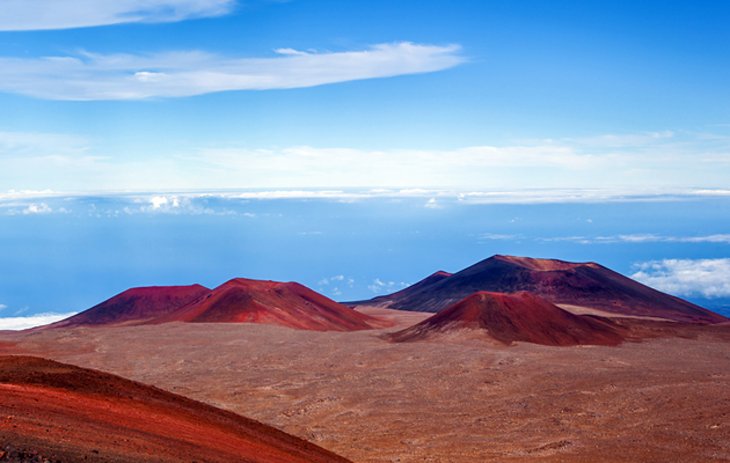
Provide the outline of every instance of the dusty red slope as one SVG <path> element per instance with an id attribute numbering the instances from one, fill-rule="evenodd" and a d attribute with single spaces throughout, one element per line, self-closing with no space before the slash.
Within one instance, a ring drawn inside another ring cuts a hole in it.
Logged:
<path id="1" fill-rule="evenodd" d="M 589 316 L 574 315 L 543 299 L 525 292 L 510 294 L 487 292 L 477 292 L 457 303 L 414 326 L 391 335 L 391 339 L 398 341 L 408 341 L 422 339 L 438 333 L 443 333 L 467 328 L 481 330 L 497 341 L 507 344 L 519 341 L 556 346 L 587 345 L 616 345 L 622 341 L 622 335 L 607 321 L 602 321 Z"/>
<path id="2" fill-rule="evenodd" d="M 169 313 L 208 293 L 210 290 L 200 285 L 192 285 L 188 286 L 171 286 L 131 288 L 89 309 L 69 318 L 48 326 L 56 328 L 61 327 L 70 327 L 90 325 L 106 325 L 135 322 L 143 322 Z"/>
<path id="3" fill-rule="evenodd" d="M 566 304 L 589 307 L 618 314 L 659 317 L 675 321 L 698 323 L 714 323 L 727 322 L 726 318 L 676 297 L 660 292 L 595 263 L 573 263 L 550 259 L 537 259 L 496 255 L 439 281 L 412 290 L 408 289 L 389 296 L 381 297 L 378 302 L 390 301 L 390 308 L 421 311 L 437 312 L 477 291 L 486 291 L 510 293 L 520 291 L 527 291 L 540 296 L 555 304 Z"/>
<path id="4" fill-rule="evenodd" d="M 275 324 L 300 329 L 326 331 L 349 331 L 369 329 L 386 326 L 383 321 L 355 311 L 324 296 L 298 283 L 287 283 L 239 278 L 231 280 L 188 305 L 154 321 L 158 323 L 178 321 L 187 322 L 232 323 L 260 323 Z"/>
<path id="5" fill-rule="evenodd" d="M 0 357 L 0 449 L 8 445 L 23 451 L 37 451 L 50 461 L 131 462 L 153 461 L 158 462 L 265 462 L 269 463 L 320 462 L 342 462 L 346 460 L 312 444 L 255 421 L 182 397 L 112 375 L 33 357 L 5 357 Z"/>

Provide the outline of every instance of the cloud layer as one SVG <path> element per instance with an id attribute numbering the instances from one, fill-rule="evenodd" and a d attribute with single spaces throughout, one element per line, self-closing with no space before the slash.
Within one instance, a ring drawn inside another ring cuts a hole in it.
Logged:
<path id="1" fill-rule="evenodd" d="M 0 331 L 5 330 L 21 330 L 56 322 L 57 321 L 67 318 L 75 314 L 75 312 L 69 313 L 52 313 L 40 314 L 23 317 L 12 317 L 0 318 Z"/>
<path id="2" fill-rule="evenodd" d="M 154 22 L 173 22 L 188 19 L 223 15 L 230 12 L 235 5 L 235 0 L 3 0 L 0 4 L 0 31 L 18 31 L 64 29 L 131 23 Z"/>
<path id="3" fill-rule="evenodd" d="M 148 55 L 83 53 L 75 56 L 57 56 L 33 58 L 0 57 L 0 91 L 53 100 L 134 100 L 152 98 L 184 97 L 224 91 L 286 89 L 309 87 L 358 80 L 389 77 L 438 71 L 458 65 L 464 61 L 457 45 L 439 46 L 402 42 L 376 45 L 364 50 L 320 53 L 279 50 L 278 56 L 265 58 L 232 58 L 198 51 L 161 53 Z"/>
<path id="4" fill-rule="evenodd" d="M 631 277 L 654 288 L 676 295 L 685 296 L 700 295 L 707 298 L 730 297 L 730 258 L 720 258 L 718 259 L 669 259 L 645 262 L 636 265 L 637 271 Z"/>
<path id="5" fill-rule="evenodd" d="M 0 132 L 0 185 L 20 191 L 33 190 L 77 191 L 82 184 L 85 191 L 212 191 L 224 189 L 247 191 L 249 196 L 283 197 L 306 196 L 360 197 L 377 194 L 377 189 L 404 191 L 428 191 L 429 207 L 436 209 L 444 205 L 440 191 L 459 192 L 458 200 L 469 203 L 488 203 L 585 202 L 672 199 L 672 195 L 725 198 L 729 195 L 726 186 L 730 162 L 730 135 L 716 137 L 709 146 L 701 135 L 690 133 L 633 134 L 596 136 L 592 142 L 574 139 L 519 141 L 510 144 L 469 146 L 446 149 L 370 149 L 339 147 L 294 146 L 273 148 L 255 148 L 242 146 L 198 147 L 172 152 L 144 148 L 144 155 L 121 156 L 108 153 L 98 140 L 86 139 L 78 135 Z M 563 240 L 630 241 L 681 241 L 668 236 L 646 235 L 597 237 L 568 237 Z M 727 236 L 719 235 L 697 241 L 724 242 Z M 621 140 L 640 144 L 613 148 Z"/>

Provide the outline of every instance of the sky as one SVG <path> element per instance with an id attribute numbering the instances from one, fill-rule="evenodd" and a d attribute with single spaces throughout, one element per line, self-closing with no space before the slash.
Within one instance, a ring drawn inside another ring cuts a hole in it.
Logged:
<path id="1" fill-rule="evenodd" d="M 590 1 L 492 0 L 488 1 L 158 0 L 0 0 L 0 265 L 9 273 L 0 284 L 0 318 L 7 319 L 81 310 L 96 299 L 135 284 L 187 281 L 213 284 L 237 275 L 301 280 L 334 297 L 361 297 L 411 282 L 434 266 L 454 270 L 499 251 L 590 260 L 603 259 L 623 272 L 677 294 L 717 301 L 729 296 L 728 221 L 721 214 L 730 199 L 730 104 L 730 3 L 718 1 Z M 414 228 L 436 240 L 411 242 L 367 228 Z M 339 230 L 332 220 L 342 214 L 359 230 L 364 257 L 349 249 L 351 230 Z M 184 237 L 193 228 L 203 237 L 222 233 L 227 239 L 210 246 Z M 302 244 L 324 260 L 310 268 L 293 249 Z M 165 248 L 150 250 L 142 236 L 164 234 L 171 236 Z M 270 266 L 246 243 L 235 242 L 236 232 L 270 252 Z M 535 229 L 511 220 L 525 210 L 542 218 Z M 34 290 L 38 276 L 64 275 L 46 291 Z M 432 219 L 448 212 L 462 224 L 448 227 Z M 571 230 L 577 217 L 592 218 L 590 230 Z M 592 210 L 611 211 L 616 224 L 597 220 Z M 696 221 L 677 226 L 677 216 L 697 213 Z M 357 279 L 343 262 L 360 258 Z M 401 245 L 398 263 L 390 262 L 385 253 Z M 315 242 L 300 243 L 310 231 L 322 233 Z M 125 261 L 126 256 L 150 254 L 156 259 Z M 115 256 L 111 264 L 98 256 Z"/>

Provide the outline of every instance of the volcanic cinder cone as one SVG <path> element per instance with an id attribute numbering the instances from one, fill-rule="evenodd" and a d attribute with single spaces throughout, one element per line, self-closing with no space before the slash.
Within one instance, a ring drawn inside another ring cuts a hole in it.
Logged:
<path id="1" fill-rule="evenodd" d="M 496 255 L 449 276 L 437 279 L 430 278 L 396 293 L 366 302 L 403 310 L 437 312 L 477 291 L 484 291 L 508 293 L 526 291 L 544 298 L 555 304 L 593 309 L 617 315 L 655 317 L 677 322 L 694 323 L 717 323 L 728 322 L 727 318 L 684 300 L 658 291 L 593 262 L 575 263 L 558 260 Z"/>
<path id="2" fill-rule="evenodd" d="M 349 331 L 370 329 L 387 326 L 382 320 L 363 314 L 336 302 L 300 284 L 238 278 L 229 281 L 184 307 L 157 319 L 155 323 L 170 322 L 215 323 L 260 323 L 280 325 L 298 329 L 328 331 Z"/>
<path id="3" fill-rule="evenodd" d="M 435 335 L 466 330 L 478 330 L 493 339 L 505 344 L 510 344 L 517 341 L 556 346 L 589 345 L 616 345 L 622 341 L 622 337 L 614 326 L 608 321 L 589 316 L 574 315 L 541 298 L 525 292 L 509 294 L 482 291 L 473 294 L 418 324 L 405 330 L 392 334 L 390 339 L 401 342 L 424 339 Z"/>

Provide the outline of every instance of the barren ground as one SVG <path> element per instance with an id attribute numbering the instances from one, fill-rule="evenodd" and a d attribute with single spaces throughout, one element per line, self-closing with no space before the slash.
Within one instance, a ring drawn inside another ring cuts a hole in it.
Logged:
<path id="1" fill-rule="evenodd" d="M 730 462 L 730 336 L 718 334 L 700 334 L 694 339 L 664 338 L 612 347 L 549 347 L 522 343 L 511 347 L 498 346 L 472 333 L 462 333 L 421 342 L 392 344 L 377 336 L 409 326 L 431 314 L 392 312 L 385 309 L 372 309 L 368 312 L 396 318 L 400 326 L 383 330 L 342 333 L 301 331 L 267 325 L 193 324 L 46 331 L 27 334 L 0 334 L 0 352 L 28 353 L 114 373 L 237 412 L 318 444 L 356 462 L 668 462 Z"/>

